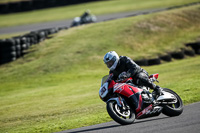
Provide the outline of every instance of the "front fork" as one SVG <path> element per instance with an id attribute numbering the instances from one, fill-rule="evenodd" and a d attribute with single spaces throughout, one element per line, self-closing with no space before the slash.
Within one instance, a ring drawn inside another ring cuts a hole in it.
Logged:
<path id="1" fill-rule="evenodd" d="M 116 97 L 111 98 L 106 102 L 112 101 L 116 101 L 117 105 L 124 110 L 130 109 L 129 105 L 128 107 L 127 105 L 128 105 L 124 99 L 120 96 L 119 95 Z"/>

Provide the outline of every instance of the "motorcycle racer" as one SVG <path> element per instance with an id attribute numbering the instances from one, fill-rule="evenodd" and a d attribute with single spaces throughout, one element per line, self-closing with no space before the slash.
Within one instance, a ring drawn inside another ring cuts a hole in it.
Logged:
<path id="1" fill-rule="evenodd" d="M 91 15 L 91 11 L 90 10 L 86 10 L 81 16 L 82 17 L 80 17 L 84 24 L 85 23 L 87 22 L 86 19 L 86 18 Z"/>
<path id="2" fill-rule="evenodd" d="M 134 62 L 133 60 L 126 56 L 121 56 L 119 57 L 117 53 L 115 51 L 111 51 L 107 53 L 106 53 L 103 60 L 104 62 L 110 70 L 110 75 L 112 72 L 113 76 L 113 80 L 117 80 L 119 78 L 123 78 L 132 77 L 133 79 L 134 84 L 141 86 L 145 86 L 150 88 L 154 90 L 157 96 L 158 94 L 158 97 L 161 93 L 161 87 L 155 84 L 149 80 L 149 76 L 147 72 Z"/>

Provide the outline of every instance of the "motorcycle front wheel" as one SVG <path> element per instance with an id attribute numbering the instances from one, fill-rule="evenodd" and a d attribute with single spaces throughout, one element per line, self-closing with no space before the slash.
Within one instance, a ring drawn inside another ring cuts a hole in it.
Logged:
<path id="1" fill-rule="evenodd" d="M 165 105 L 164 104 L 162 113 L 166 115 L 171 117 L 172 116 L 176 116 L 180 115 L 183 111 L 183 103 L 181 99 L 178 94 L 171 90 L 167 88 L 163 88 L 163 91 L 170 93 L 175 96 L 177 100 L 176 103 L 172 104 Z"/>
<path id="2" fill-rule="evenodd" d="M 122 125 L 132 124 L 135 120 L 135 113 L 129 106 L 123 107 L 119 107 L 116 101 L 110 101 L 108 102 L 107 103 L 107 111 L 111 118 L 118 123 Z"/>

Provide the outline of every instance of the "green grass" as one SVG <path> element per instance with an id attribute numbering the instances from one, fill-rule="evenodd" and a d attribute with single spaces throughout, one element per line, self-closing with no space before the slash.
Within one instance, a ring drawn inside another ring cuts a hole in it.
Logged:
<path id="1" fill-rule="evenodd" d="M 102 60 L 105 53 L 111 50 L 115 50 L 121 55 L 127 55 L 134 59 L 153 57 L 168 51 L 181 48 L 183 44 L 189 41 L 193 41 L 199 37 L 200 23 L 200 6 L 192 6 L 192 7 L 159 13 L 104 22 L 77 27 L 55 34 L 53 38 L 46 40 L 35 46 L 31 49 L 36 51 L 28 54 L 14 62 L 1 66 L 0 67 L 0 132 L 9 132 L 13 133 L 22 132 L 55 132 L 104 122 L 111 121 L 106 111 L 105 104 L 100 99 L 98 95 L 101 79 L 104 75 L 108 74 L 108 70 Z M 200 56 L 188 57 L 183 60 L 174 60 L 173 62 L 151 67 L 142 67 L 150 73 L 159 73 L 159 86 L 170 88 L 176 91 L 181 97 L 185 105 L 195 102 L 200 101 L 200 88 L 199 84 L 200 78 Z"/>
<path id="2" fill-rule="evenodd" d="M 200 2 L 200 0 L 149 0 L 107 0 L 109 1 L 105 1 L 93 2 L 84 4 L 68 6 L 60 7 L 56 8 L 52 8 L 40 10 L 36 10 L 28 12 L 21 13 L 17 13 L 4 15 L 0 15 L 0 27 L 4 27 L 20 25 L 37 23 L 50 21 L 54 21 L 75 18 L 73 17 L 79 16 L 87 9 L 91 10 L 93 14 L 97 15 L 104 14 L 120 12 L 130 11 L 146 9 L 167 7 L 186 4 L 194 2 Z"/>

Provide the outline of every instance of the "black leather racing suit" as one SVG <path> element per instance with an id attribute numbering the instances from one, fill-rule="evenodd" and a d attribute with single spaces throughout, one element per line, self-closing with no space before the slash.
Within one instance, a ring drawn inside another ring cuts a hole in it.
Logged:
<path id="1" fill-rule="evenodd" d="M 119 75 L 123 72 L 127 72 L 130 76 L 131 77 L 133 78 L 133 83 L 137 85 L 142 86 L 150 87 L 151 89 L 155 89 L 156 85 L 149 80 L 149 78 L 148 73 L 133 61 L 133 60 L 126 56 L 120 56 L 119 59 L 119 61 L 116 68 L 114 69 L 116 70 L 110 71 L 110 74 L 113 73 L 113 79 L 116 80 L 117 80 Z"/>

